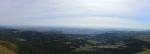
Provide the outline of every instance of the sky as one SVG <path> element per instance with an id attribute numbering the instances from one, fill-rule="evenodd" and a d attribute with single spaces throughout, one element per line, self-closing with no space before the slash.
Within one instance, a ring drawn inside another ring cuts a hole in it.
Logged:
<path id="1" fill-rule="evenodd" d="M 73 27 L 92 28 L 103 28 L 101 27 L 108 28 L 127 28 L 146 29 L 150 29 L 150 8 L 149 4 L 150 0 L 0 0 L 0 25 L 15 25 L 20 26 L 24 25 L 29 26 L 48 26 Z"/>

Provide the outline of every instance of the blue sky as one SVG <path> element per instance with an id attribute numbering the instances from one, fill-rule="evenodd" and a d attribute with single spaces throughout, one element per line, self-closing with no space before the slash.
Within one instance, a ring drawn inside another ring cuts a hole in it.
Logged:
<path id="1" fill-rule="evenodd" d="M 15 25 L 38 26 L 57 26 L 70 27 L 74 27 L 93 28 L 99 28 L 103 27 L 110 28 L 130 28 L 145 29 L 149 29 L 150 27 L 150 8 L 149 4 L 150 0 L 0 0 L 0 24 L 3 25 Z"/>

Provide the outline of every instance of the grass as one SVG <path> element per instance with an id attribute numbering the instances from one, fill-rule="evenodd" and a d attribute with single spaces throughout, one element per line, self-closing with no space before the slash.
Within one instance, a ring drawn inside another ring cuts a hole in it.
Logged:
<path id="1" fill-rule="evenodd" d="M 17 53 L 17 49 L 16 45 L 13 44 L 9 42 L 4 41 L 0 41 L 0 54 L 17 54 L 16 51 Z"/>
<path id="2" fill-rule="evenodd" d="M 143 51 L 136 54 L 150 54 L 150 49 L 146 49 Z"/>

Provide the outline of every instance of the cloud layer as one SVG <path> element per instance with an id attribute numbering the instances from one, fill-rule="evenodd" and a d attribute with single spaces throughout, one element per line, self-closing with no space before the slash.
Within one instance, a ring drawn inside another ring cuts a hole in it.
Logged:
<path id="1" fill-rule="evenodd" d="M 147 2 L 150 2 L 147 0 L 23 0 L 3 0 L 1 1 L 0 2 L 0 24 L 3 25 L 27 25 L 50 26 L 56 26 L 75 27 L 86 27 L 90 28 L 107 27 L 111 27 L 130 28 L 148 28 L 150 23 L 146 20 L 150 20 L 148 17 L 149 17 L 149 11 L 148 13 L 150 7 L 149 7 Z"/>

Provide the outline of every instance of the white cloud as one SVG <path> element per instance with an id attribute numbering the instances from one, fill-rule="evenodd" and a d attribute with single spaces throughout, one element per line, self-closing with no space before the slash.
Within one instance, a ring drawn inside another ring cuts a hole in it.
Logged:
<path id="1" fill-rule="evenodd" d="M 137 13 L 134 13 L 137 11 L 139 7 L 141 7 L 140 5 L 144 3 L 144 2 L 141 1 L 143 0 L 36 0 L 35 2 L 31 3 L 27 4 L 29 3 L 26 3 L 28 7 L 26 7 L 23 9 L 21 10 L 23 10 L 21 14 L 20 12 L 20 15 L 27 16 L 49 16 L 55 15 L 57 16 L 62 15 L 81 14 L 85 14 L 87 13 L 96 14 L 94 13 L 99 14 L 106 14 L 121 15 L 126 15 L 124 16 L 131 15 L 131 16 Z M 21 6 L 22 5 L 18 6 L 21 7 Z"/>
<path id="2" fill-rule="evenodd" d="M 135 20 L 137 19 L 124 18 L 122 17 L 127 16 L 135 16 L 141 12 L 137 12 L 142 9 L 141 8 L 145 7 L 147 1 L 146 0 L 142 1 L 144 0 L 23 0 L 25 1 L 19 0 L 12 0 L 14 1 L 8 0 L 4 0 L 6 1 L 0 1 L 0 24 L 17 25 L 34 25 L 49 26 L 54 25 L 59 26 L 78 27 L 89 27 L 93 28 L 100 27 L 117 27 L 136 28 L 146 28 L 150 27 L 149 25 L 138 21 Z M 57 18 L 47 18 L 50 17 L 53 16 Z M 118 16 L 123 16 L 121 17 L 116 17 Z M 105 15 L 105 17 L 103 16 L 100 15 Z M 60 17 L 58 16 L 62 16 L 62 18 Z M 114 17 L 110 17 L 113 16 L 114 14 Z M 93 16 L 96 15 L 98 16 Z M 25 18 L 28 17 L 30 18 Z M 41 19 L 36 19 L 39 18 Z M 82 16 L 83 15 L 85 16 Z M 112 16 L 109 16 L 110 15 Z M 46 19 L 43 19 L 44 18 Z"/>
<path id="3" fill-rule="evenodd" d="M 101 14 L 105 15 L 103 14 L 116 15 L 124 15 L 126 16 L 131 15 L 131 16 L 137 13 L 134 13 L 137 11 L 140 6 L 141 8 L 141 4 L 145 3 L 142 1 L 144 0 L 27 0 L 23 1 L 17 0 L 10 1 L 12 0 L 4 0 L 6 1 L 1 1 L 0 8 L 1 6 L 0 12 L 1 12 L 0 14 L 2 14 L 6 16 L 14 16 L 15 18 L 15 16 L 19 17 L 17 16 L 24 17 L 28 17 L 35 16 L 33 17 L 44 16 L 50 16 L 57 15 L 55 16 L 64 15 L 72 15 L 70 14 L 77 15 L 89 13 L 92 14 L 97 14 L 101 15 Z"/>

